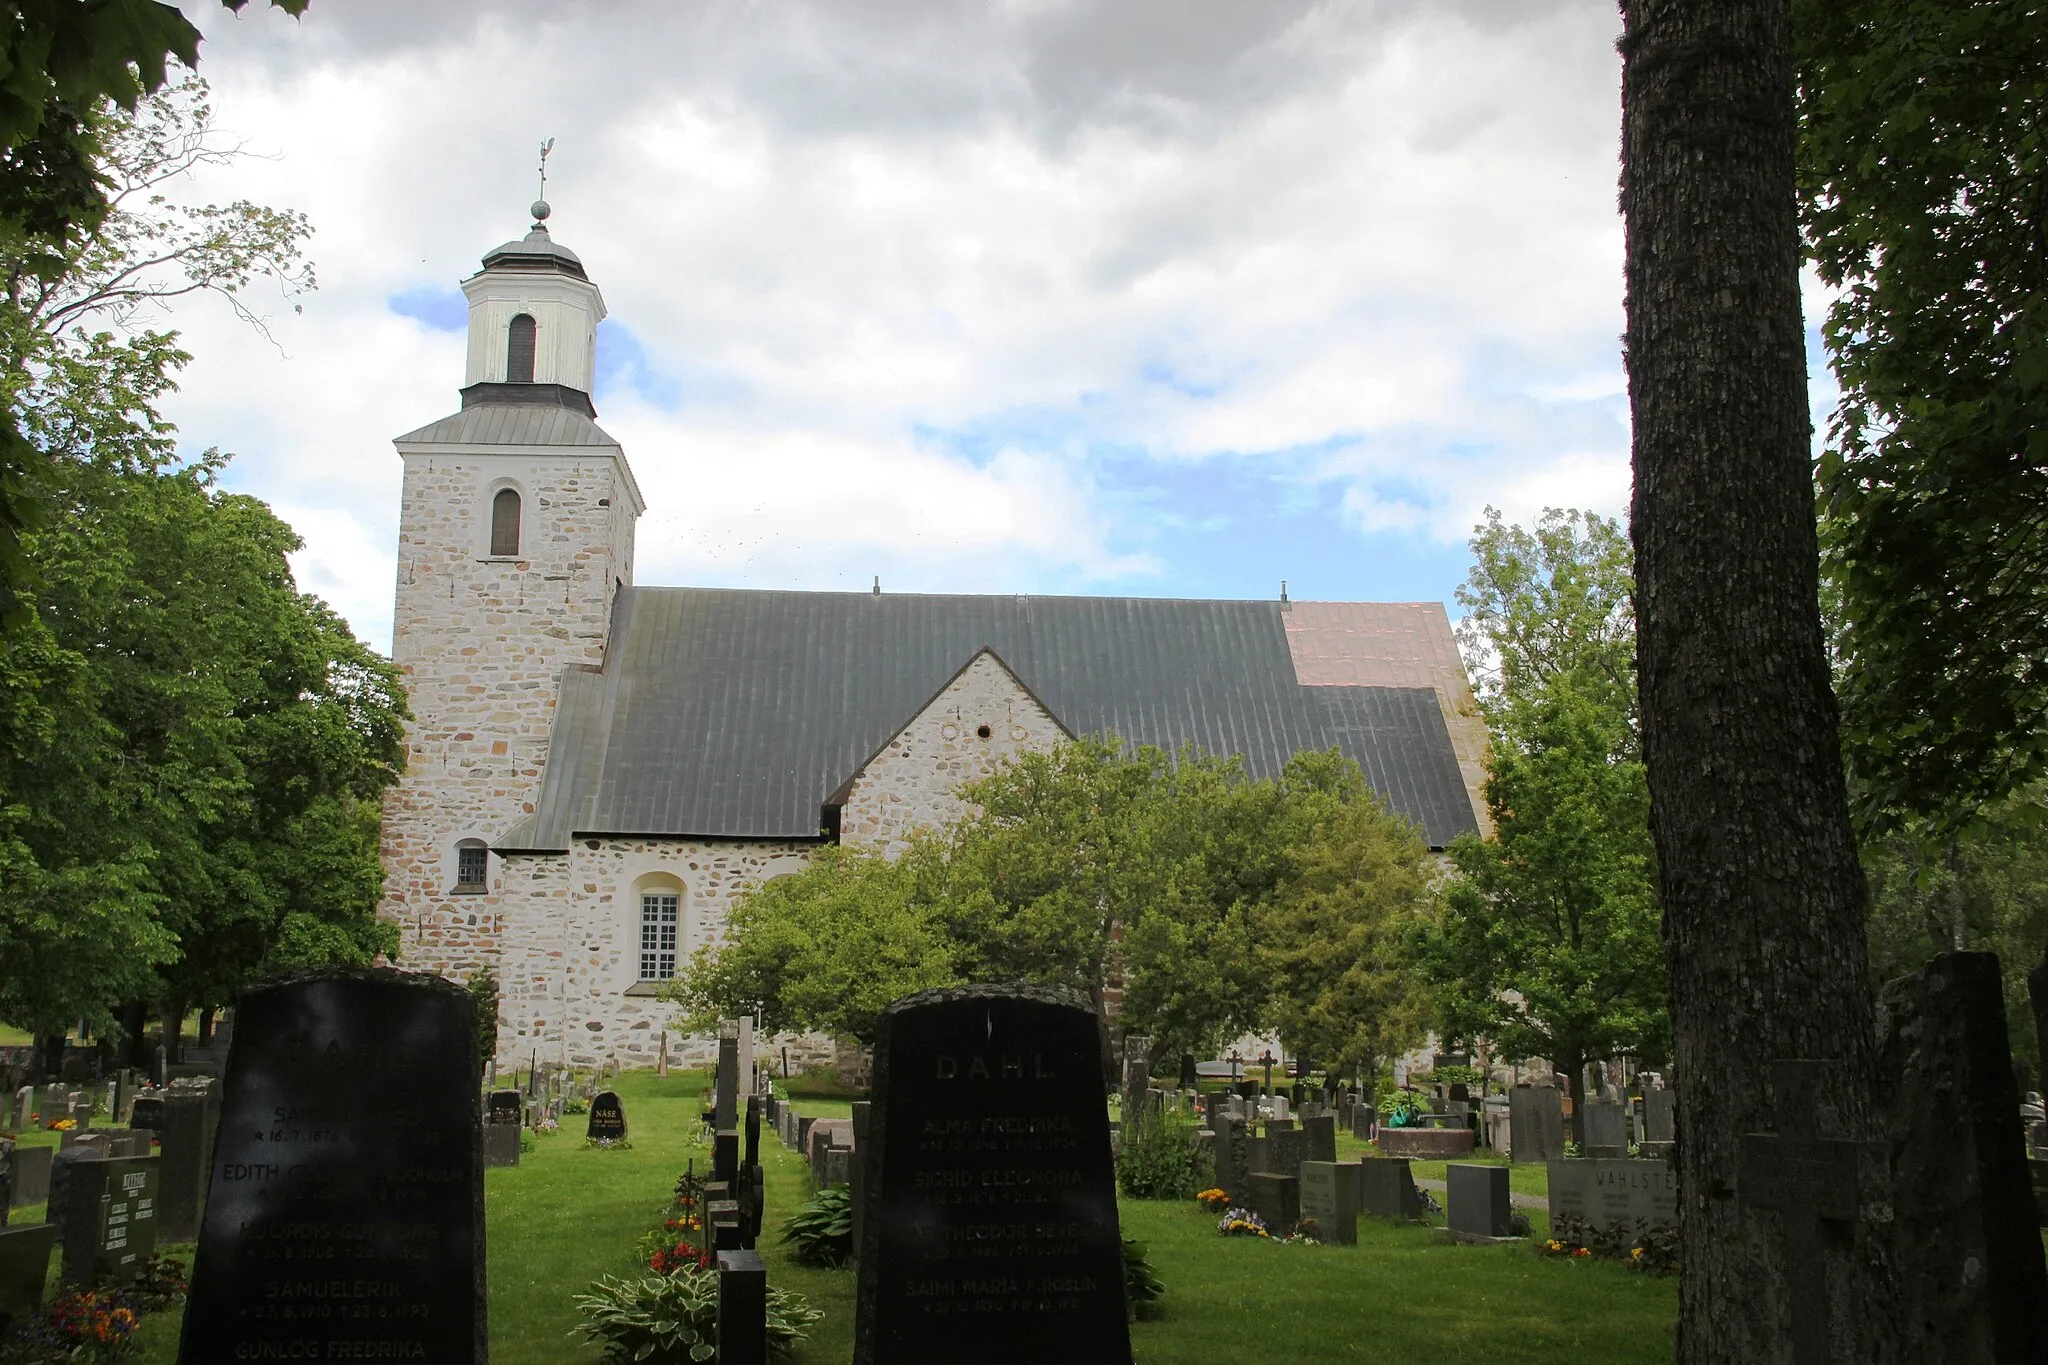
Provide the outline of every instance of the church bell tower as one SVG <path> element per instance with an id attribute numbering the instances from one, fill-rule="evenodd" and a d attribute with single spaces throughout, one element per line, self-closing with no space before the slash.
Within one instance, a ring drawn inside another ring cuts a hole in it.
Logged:
<path id="1" fill-rule="evenodd" d="M 383 823 L 384 915 L 401 929 L 401 964 L 456 976 L 495 965 L 506 912 L 503 870 L 492 841 L 532 814 L 545 767 L 562 672 L 603 665 L 614 595 L 632 580 L 634 529 L 644 504 L 623 450 L 593 419 L 596 331 L 606 305 L 577 255 L 551 238 L 546 201 L 536 201 L 529 232 L 486 253 L 480 270 L 461 283 L 470 311 L 460 410 L 394 440 L 404 465 L 392 654 L 404 677 L 411 711 L 405 775 L 387 794 Z"/>

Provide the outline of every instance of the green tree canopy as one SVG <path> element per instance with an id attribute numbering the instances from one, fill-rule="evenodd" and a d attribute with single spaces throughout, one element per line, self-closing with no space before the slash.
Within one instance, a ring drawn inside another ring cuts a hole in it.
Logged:
<path id="1" fill-rule="evenodd" d="M 1854 810 L 1864 828 L 1891 828 L 1914 816 L 1953 825 L 2048 773 L 2048 195 L 2048 9 L 2036 0 L 1797 0 L 1794 13 L 1799 65 L 1800 168 L 1806 248 L 1823 279 L 1838 290 L 1825 324 L 1825 340 L 1842 392 L 1819 468 L 1824 565 L 1840 607 L 1838 683 Z"/>
<path id="2" fill-rule="evenodd" d="M 1076 988 L 1103 1003 L 1120 988 L 1123 1025 L 1152 1039 L 1154 1057 L 1209 1050 L 1242 1031 L 1276 1024 L 1289 1046 L 1371 1065 L 1421 1037 L 1422 1012 L 1393 948 L 1428 894 L 1427 851 L 1414 829 L 1385 811 L 1353 764 L 1334 755 L 1301 755 L 1280 780 L 1252 781 L 1237 761 L 1087 739 L 1019 756 L 964 792 L 972 813 L 918 836 L 895 862 L 861 850 L 827 849 L 807 871 L 768 882 L 740 899 L 722 942 L 703 947 L 674 990 L 698 1022 L 760 1006 L 770 1026 L 820 1029 L 868 1040 L 881 1005 L 909 991 L 939 984 L 1016 980 Z"/>
<path id="3" fill-rule="evenodd" d="M 0 312 L 0 386 L 23 431 L 46 456 L 45 497 L 56 513 L 22 541 L 36 576 L 23 594 L 27 617 L 0 639 L 0 851 L 11 894 L 0 906 L 0 1018 L 46 1034 L 82 1017 L 109 1026 L 115 1003 L 162 996 L 175 1006 L 223 1004 L 251 973 L 286 966 L 365 961 L 396 941 L 373 917 L 380 884 L 376 800 L 401 763 L 403 702 L 395 672 L 322 603 L 297 591 L 286 559 L 300 541 L 263 503 L 219 488 L 220 455 L 182 462 L 156 407 L 185 358 L 172 334 L 125 328 L 149 299 L 190 286 L 232 293 L 274 263 L 295 263 L 304 220 L 263 210 L 170 218 L 145 195 L 126 201 L 66 252 L 66 272 L 50 272 L 0 252 L 13 295 Z M 105 112 L 111 179 L 163 165 L 165 138 L 203 126 L 203 90 L 191 85 L 150 102 L 136 118 Z"/>
<path id="4" fill-rule="evenodd" d="M 1490 731 L 1486 800 L 1495 832 L 1487 840 L 1465 835 L 1450 850 L 1457 874 L 1447 888 L 1441 921 L 1415 932 L 1410 951 L 1432 987 L 1441 1026 L 1448 1037 L 1487 1041 L 1508 1056 L 1544 1056 L 1565 1074 L 1579 1099 L 1585 1061 L 1622 1054 L 1662 1057 L 1669 1045 L 1664 964 L 1628 636 L 1630 591 L 1628 542 L 1619 523 L 1590 514 L 1546 510 L 1535 531 L 1506 526 L 1492 509 L 1472 542 L 1476 566 L 1459 596 L 1469 609 L 1464 640 L 1468 652 L 1493 666 L 1482 694 Z"/>

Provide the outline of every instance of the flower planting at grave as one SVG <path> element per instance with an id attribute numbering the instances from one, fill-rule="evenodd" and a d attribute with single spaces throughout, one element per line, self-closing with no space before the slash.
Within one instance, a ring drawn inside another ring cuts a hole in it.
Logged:
<path id="1" fill-rule="evenodd" d="M 643 1235 L 639 1248 L 650 1269 L 659 1274 L 674 1274 L 712 1269 L 716 1260 L 703 1231 L 703 1182 L 692 1167 L 678 1179 L 672 1195 L 671 1203 L 660 1229 Z"/>
<path id="2" fill-rule="evenodd" d="M 103 1288 L 74 1290 L 58 1297 L 40 1314 L 0 1344 L 0 1363 L 7 1365 L 52 1365 L 56 1362 L 79 1362 L 85 1365 L 106 1365 L 131 1357 L 132 1339 L 146 1312 L 162 1309 L 182 1298 L 187 1287 L 183 1262 L 153 1256 L 144 1263 L 137 1282 L 119 1291 Z"/>
<path id="3" fill-rule="evenodd" d="M 1600 1228 L 1573 1217 L 1553 1217 L 1553 1237 L 1537 1245 L 1538 1253 L 1549 1257 L 1591 1258 L 1621 1262 L 1642 1273 L 1654 1275 L 1676 1275 L 1680 1266 L 1677 1232 L 1675 1225 L 1637 1220 Z"/>
<path id="4" fill-rule="evenodd" d="M 1228 1209 L 1230 1201 L 1227 1191 L 1220 1188 L 1210 1188 L 1197 1194 L 1196 1199 L 1204 1208 L 1211 1212 L 1221 1212 Z"/>
<path id="5" fill-rule="evenodd" d="M 77 1120 L 68 1117 L 55 1121 L 51 1126 L 51 1131 L 62 1132 L 74 1131 L 77 1127 Z"/>
<path id="6" fill-rule="evenodd" d="M 1270 1234 L 1261 1216 L 1250 1210 L 1239 1208 L 1230 1208 L 1216 1226 L 1219 1234 L 1226 1237 L 1247 1237 L 1270 1238 Z"/>

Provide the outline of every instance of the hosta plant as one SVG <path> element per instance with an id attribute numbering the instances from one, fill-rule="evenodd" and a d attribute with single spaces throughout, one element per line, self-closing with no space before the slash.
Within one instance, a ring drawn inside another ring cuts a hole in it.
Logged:
<path id="1" fill-rule="evenodd" d="M 670 1274 L 631 1279 L 602 1278 L 575 1301 L 586 1321 L 575 1331 L 602 1347 L 608 1360 L 647 1365 L 698 1365 L 716 1359 L 717 1273 L 691 1268 Z M 804 1329 L 822 1318 L 799 1294 L 771 1287 L 767 1292 L 767 1334 L 770 1359 L 783 1360 L 806 1335 Z"/>
<path id="2" fill-rule="evenodd" d="M 852 1205 L 850 1188 L 843 1185 L 835 1185 L 819 1191 L 788 1218 L 783 1225 L 780 1241 L 791 1249 L 792 1258 L 805 1265 L 840 1266 L 850 1259 L 852 1252 Z"/>

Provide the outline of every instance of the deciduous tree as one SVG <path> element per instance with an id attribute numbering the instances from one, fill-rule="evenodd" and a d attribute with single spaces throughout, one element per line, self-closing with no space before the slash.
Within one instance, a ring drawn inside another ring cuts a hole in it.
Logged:
<path id="1" fill-rule="evenodd" d="M 1775 1128 L 1769 1066 L 1777 1058 L 1827 1062 L 1814 1105 L 1827 1132 L 1855 1138 L 1877 1137 L 1864 884 L 1849 823 L 1836 715 L 1821 627 L 1794 162 L 1795 124 L 1790 0 L 1623 0 L 1623 155 L 1628 371 L 1633 423 L 1635 581 L 1642 730 L 1665 926 L 1679 1110 L 1680 1362 L 1786 1361 L 1796 1315 L 1822 1314 L 1839 1359 L 1886 1363 L 1898 1356 L 1887 1220 L 1868 1218 L 1822 1249 L 1826 1302 L 1793 1301 L 1806 1272 L 1773 1218 L 1737 1197 L 1742 1135 Z"/>

